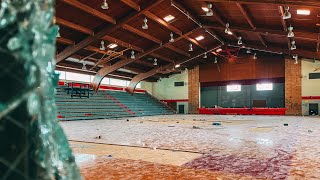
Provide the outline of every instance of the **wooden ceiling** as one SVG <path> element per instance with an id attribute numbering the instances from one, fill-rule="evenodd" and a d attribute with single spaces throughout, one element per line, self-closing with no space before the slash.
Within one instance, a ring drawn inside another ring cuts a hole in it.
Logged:
<path id="1" fill-rule="evenodd" d="M 320 59 L 319 45 L 320 41 L 319 33 L 320 9 L 320 1 L 314 0 L 282 0 L 278 1 L 270 0 L 222 0 L 181 0 L 177 1 L 165 0 L 107 0 L 110 9 L 105 10 L 101 8 L 103 0 L 56 0 L 56 14 L 55 23 L 59 25 L 61 37 L 57 38 L 57 69 L 64 69 L 68 67 L 75 71 L 83 71 L 87 73 L 120 78 L 130 80 L 138 74 L 149 72 L 146 80 L 155 81 L 161 77 L 165 77 L 173 71 L 164 71 L 162 67 L 170 68 L 183 62 L 183 68 L 193 66 L 197 64 L 211 62 L 214 55 L 210 52 L 207 59 L 202 58 L 203 53 L 209 52 L 215 48 L 222 46 L 233 45 L 237 46 L 238 39 L 241 35 L 244 47 L 256 49 L 257 53 L 264 51 L 277 52 L 286 55 L 298 54 L 300 57 Z M 68 61 L 69 57 L 90 62 L 87 66 L 87 71 L 82 70 L 82 61 L 76 62 Z M 207 6 L 212 3 L 213 16 L 206 16 L 206 12 L 202 8 Z M 292 17 L 284 21 L 282 16 L 288 6 Z M 311 15 L 297 15 L 297 9 L 309 10 Z M 294 38 L 287 38 L 289 25 L 293 27 Z M 226 23 L 230 24 L 231 35 L 224 33 Z M 166 22 L 163 18 L 169 15 L 176 17 L 172 21 Z M 144 17 L 148 20 L 148 29 L 142 29 Z M 105 42 L 106 50 L 99 50 L 101 39 Z M 296 41 L 297 50 L 290 50 L 292 40 Z M 107 46 L 113 43 L 118 44 L 116 48 L 110 50 Z M 169 42 L 171 31 L 174 35 L 175 42 Z M 158 66 L 153 66 L 154 58 L 158 59 Z M 193 52 L 188 51 L 190 42 L 193 46 Z M 135 53 L 135 59 L 130 58 L 132 49 Z M 200 42 L 195 39 L 199 36 L 205 37 Z"/>

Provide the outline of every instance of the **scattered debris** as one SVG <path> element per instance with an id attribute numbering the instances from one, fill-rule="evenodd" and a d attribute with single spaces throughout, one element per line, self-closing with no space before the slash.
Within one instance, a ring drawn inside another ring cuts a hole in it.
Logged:
<path id="1" fill-rule="evenodd" d="M 284 126 L 288 126 L 288 123 L 284 123 Z"/>
<path id="2" fill-rule="evenodd" d="M 100 135 L 96 137 L 94 138 L 96 139 L 101 139 L 101 135 Z"/>
<path id="3" fill-rule="evenodd" d="M 219 126 L 221 125 L 221 122 L 213 122 L 212 125 Z"/>
<path id="4" fill-rule="evenodd" d="M 107 158 L 112 158 L 112 155 L 108 155 Z"/>
<path id="5" fill-rule="evenodd" d="M 175 123 L 179 123 L 179 121 L 178 121 Z"/>
<path id="6" fill-rule="evenodd" d="M 153 146 L 153 150 L 156 150 L 158 148 L 154 147 Z"/>
<path id="7" fill-rule="evenodd" d="M 312 130 L 308 130 L 309 133 L 314 132 Z"/>
<path id="8" fill-rule="evenodd" d="M 125 120 L 128 122 L 129 120 L 130 119 Z"/>
<path id="9" fill-rule="evenodd" d="M 191 128 L 196 129 L 201 129 L 201 128 L 197 126 L 194 126 Z"/>
<path id="10" fill-rule="evenodd" d="M 143 121 L 140 121 L 140 123 L 143 123 Z"/>
<path id="11" fill-rule="evenodd" d="M 174 125 L 170 125 L 167 127 L 176 127 Z"/>

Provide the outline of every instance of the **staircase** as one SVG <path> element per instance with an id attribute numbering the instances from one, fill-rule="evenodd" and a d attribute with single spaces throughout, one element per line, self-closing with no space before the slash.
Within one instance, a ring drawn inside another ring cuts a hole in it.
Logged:
<path id="1" fill-rule="evenodd" d="M 88 98 L 72 97 L 66 92 L 67 86 L 58 86 L 56 89 L 56 101 L 58 112 L 58 120 L 83 120 L 106 119 L 113 119 L 129 117 L 161 115 L 174 114 L 174 112 L 165 105 L 161 103 L 155 99 L 151 96 L 145 93 L 134 93 L 134 95 L 129 94 L 123 91 L 98 91 L 98 93 L 91 93 Z"/>

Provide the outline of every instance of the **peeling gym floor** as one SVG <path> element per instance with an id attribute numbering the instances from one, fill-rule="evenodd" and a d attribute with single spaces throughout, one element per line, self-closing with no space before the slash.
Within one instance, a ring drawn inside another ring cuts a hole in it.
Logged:
<path id="1" fill-rule="evenodd" d="M 172 115 L 166 116 L 142 117 L 112 120 L 70 121 L 61 123 L 67 135 L 83 175 L 87 179 L 309 179 L 320 179 L 320 136 L 319 117 L 269 116 L 227 116 L 205 115 Z"/>

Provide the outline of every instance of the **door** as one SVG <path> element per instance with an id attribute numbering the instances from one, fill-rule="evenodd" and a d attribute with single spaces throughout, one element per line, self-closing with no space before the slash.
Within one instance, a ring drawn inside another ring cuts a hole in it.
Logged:
<path id="1" fill-rule="evenodd" d="M 319 110 L 318 103 L 310 103 L 309 106 L 309 115 L 318 115 Z"/>
<path id="2" fill-rule="evenodd" d="M 185 114 L 184 107 L 186 106 L 182 105 L 178 105 L 178 113 L 181 114 Z"/>

